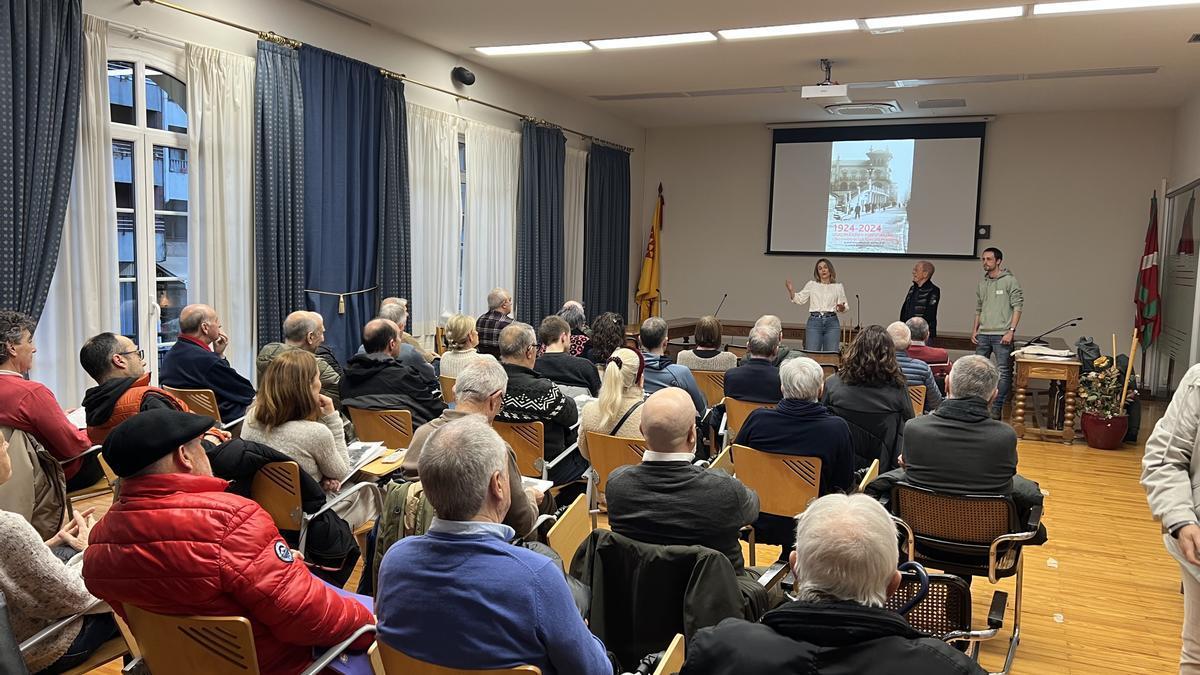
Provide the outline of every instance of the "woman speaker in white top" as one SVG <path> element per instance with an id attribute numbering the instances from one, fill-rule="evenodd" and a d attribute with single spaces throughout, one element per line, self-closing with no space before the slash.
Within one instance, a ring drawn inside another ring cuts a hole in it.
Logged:
<path id="1" fill-rule="evenodd" d="M 837 314 L 847 311 L 847 300 L 843 285 L 837 281 L 836 272 L 831 262 L 825 258 L 820 258 L 814 267 L 813 280 L 807 282 L 798 292 L 790 279 L 785 280 L 790 301 L 797 304 L 808 304 L 810 311 L 805 330 L 805 351 L 816 352 L 838 352 L 839 348 L 841 324 Z"/>

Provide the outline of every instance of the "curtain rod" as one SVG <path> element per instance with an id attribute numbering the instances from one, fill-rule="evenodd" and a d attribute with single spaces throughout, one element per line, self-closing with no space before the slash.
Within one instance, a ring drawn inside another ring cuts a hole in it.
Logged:
<path id="1" fill-rule="evenodd" d="M 554 127 L 600 145 L 634 153 L 633 148 L 612 142 L 495 104 L 460 93 L 413 79 L 402 73 L 398 73 L 379 67 L 380 73 L 384 76 L 452 96 L 457 100 L 470 102 L 544 126 Z M 302 42 L 267 31 L 262 31 L 165 0 L 132 0 L 135 5 L 151 4 L 158 5 L 217 23 L 256 35 L 259 39 L 295 49 L 303 46 Z"/>

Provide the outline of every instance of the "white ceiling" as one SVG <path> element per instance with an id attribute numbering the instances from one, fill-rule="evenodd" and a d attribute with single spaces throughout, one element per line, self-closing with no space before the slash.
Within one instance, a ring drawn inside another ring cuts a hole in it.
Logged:
<path id="1" fill-rule="evenodd" d="M 820 81 L 819 58 L 834 59 L 834 79 L 843 83 L 972 75 L 1026 74 L 1084 69 L 1159 66 L 1156 74 L 1021 81 L 895 89 L 858 89 L 851 92 L 853 100 L 897 100 L 908 116 L 929 116 L 935 112 L 917 109 L 916 100 L 964 98 L 968 107 L 940 111 L 945 115 L 1174 107 L 1200 89 L 1200 46 L 1185 42 L 1194 33 L 1200 33 L 1200 7 L 1025 18 L 997 22 L 916 28 L 897 33 L 874 35 L 864 32 L 560 55 L 485 57 L 472 47 L 661 34 L 1001 6 L 1004 0 L 844 0 L 836 4 L 777 0 L 507 0 L 321 0 L 391 29 L 499 71 L 594 104 L 644 127 L 834 119 L 796 93 L 696 97 L 626 101 L 597 101 L 591 96 L 809 84 Z"/>

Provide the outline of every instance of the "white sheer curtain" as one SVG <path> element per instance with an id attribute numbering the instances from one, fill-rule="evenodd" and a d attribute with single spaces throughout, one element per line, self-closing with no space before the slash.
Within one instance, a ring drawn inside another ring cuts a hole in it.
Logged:
<path id="1" fill-rule="evenodd" d="M 588 155 L 587 151 L 568 147 L 566 151 L 564 193 L 564 224 L 565 228 L 564 245 L 565 251 L 564 284 L 564 299 L 583 301 L 583 271 L 584 223 L 587 161 Z"/>
<path id="2" fill-rule="evenodd" d="M 430 346 L 442 313 L 457 311 L 458 299 L 462 213 L 460 189 L 461 170 L 458 149 L 458 135 L 461 122 L 456 117 L 418 105 L 407 104 L 409 154 L 412 275 L 413 296 L 410 300 L 413 333 Z"/>
<path id="3" fill-rule="evenodd" d="M 210 304 L 220 316 L 231 343 L 226 355 L 235 369 L 247 377 L 254 378 L 254 346 L 253 193 L 254 103 L 255 59 L 189 43 L 186 50 L 190 158 L 189 178 L 192 212 L 189 222 L 189 302 Z"/>
<path id="4" fill-rule="evenodd" d="M 87 15 L 84 20 L 81 110 L 72 184 L 56 268 L 35 339 L 39 351 L 32 376 L 50 388 L 64 407 L 78 407 L 86 388 L 94 384 L 81 369 L 78 360 L 79 350 L 86 339 L 101 332 L 120 330 L 120 292 L 118 286 L 116 216 L 107 68 L 108 21 Z"/>
<path id="5" fill-rule="evenodd" d="M 521 142 L 521 133 L 475 122 L 467 122 L 465 131 L 467 192 L 463 265 L 463 282 L 462 311 L 468 315 L 477 316 L 487 311 L 487 293 L 498 285 L 513 292 L 515 281 L 516 220 Z"/>

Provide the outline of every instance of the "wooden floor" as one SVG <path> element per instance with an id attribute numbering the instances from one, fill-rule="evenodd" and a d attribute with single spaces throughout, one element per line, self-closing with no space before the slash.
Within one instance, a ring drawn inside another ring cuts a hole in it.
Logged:
<path id="1" fill-rule="evenodd" d="M 1047 545 L 1026 549 L 1022 638 L 1012 672 L 1020 674 L 1124 674 L 1177 673 L 1182 611 L 1179 568 L 1163 548 L 1159 527 L 1150 517 L 1143 492 L 1138 482 L 1143 447 L 1130 445 L 1119 451 L 1090 450 L 1080 439 L 1074 446 L 1027 440 L 1020 444 L 1020 472 L 1039 483 L 1047 494 L 1045 518 L 1050 537 Z M 997 637 L 982 648 L 981 664 L 993 671 L 1002 666 L 1008 640 Z M 973 585 L 976 623 L 983 622 L 993 586 L 977 578 Z M 1143 440 L 1162 410 L 1150 405 L 1142 431 Z M 1012 622 L 1013 580 L 1004 580 L 997 587 L 1010 592 L 1006 629 Z M 757 553 L 760 563 L 776 559 L 778 548 L 761 545 Z M 120 671 L 117 661 L 93 672 L 117 675 Z M 95 500 L 104 509 L 105 497 Z M 349 587 L 357 583 L 357 572 Z"/>

